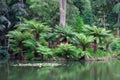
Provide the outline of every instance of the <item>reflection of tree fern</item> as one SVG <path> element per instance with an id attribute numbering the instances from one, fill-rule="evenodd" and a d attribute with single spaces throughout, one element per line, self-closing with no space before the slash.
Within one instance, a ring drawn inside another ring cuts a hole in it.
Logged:
<path id="1" fill-rule="evenodd" d="M 6 62 L 9 58 L 9 53 L 8 52 L 4 50 L 0 50 L 0 63 Z"/>

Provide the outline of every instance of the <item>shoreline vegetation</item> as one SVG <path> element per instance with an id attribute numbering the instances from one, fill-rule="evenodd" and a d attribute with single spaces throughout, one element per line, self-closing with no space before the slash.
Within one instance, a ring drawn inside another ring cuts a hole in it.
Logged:
<path id="1" fill-rule="evenodd" d="M 23 61 L 27 60 L 32 61 L 48 61 L 52 60 L 55 61 L 78 61 L 82 60 L 91 61 L 104 61 L 114 59 L 118 57 L 119 57 L 120 47 L 120 4 L 119 0 L 114 1 L 108 0 L 103 1 L 103 3 L 99 0 L 50 0 L 52 1 L 46 0 L 12 0 L 8 1 L 4 0 L 1 0 L 0 3 L 0 53 L 0 61 L 13 60 L 19 60 Z M 100 4 L 98 6 L 98 3 L 102 3 Z M 113 11 L 110 10 L 113 9 Z"/>
<path id="2" fill-rule="evenodd" d="M 29 60 L 28 62 L 26 61 L 20 62 L 16 64 L 15 62 L 12 66 L 14 67 L 18 66 L 16 67 L 51 67 L 62 66 L 60 65 L 64 66 L 66 62 L 67 62 L 67 63 L 72 61 L 73 63 L 73 60 L 65 61 L 67 60 L 61 60 L 57 61 L 51 60 L 47 60 L 45 61 L 41 62 L 37 61 L 37 62 L 32 61 L 35 63 L 31 63 Z M 113 60 L 117 60 L 118 58 L 117 57 L 119 56 L 113 56 L 115 57 L 111 57 L 97 58 L 87 58 L 84 60 L 77 61 L 78 62 L 84 61 L 85 62 L 108 62 L 112 60 L 113 62 Z M 30 63 L 29 64 L 29 62 L 30 62 Z M 76 62 L 76 61 L 75 61 L 75 62 Z"/>

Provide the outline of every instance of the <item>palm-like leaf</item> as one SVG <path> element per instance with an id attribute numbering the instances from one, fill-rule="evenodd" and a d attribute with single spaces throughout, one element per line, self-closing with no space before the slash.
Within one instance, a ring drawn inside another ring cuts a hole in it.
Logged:
<path id="1" fill-rule="evenodd" d="M 4 16 L 0 16 L 0 35 L 7 33 L 11 26 L 11 22 Z M 3 23 L 8 23 L 6 25 Z"/>
<path id="2" fill-rule="evenodd" d="M 13 49 L 14 52 L 18 52 L 19 51 L 19 47 L 18 47 L 20 42 L 23 42 L 25 40 L 30 39 L 34 36 L 32 34 L 25 32 L 22 33 L 22 32 L 16 30 L 14 31 L 10 31 L 7 35 L 9 38 L 9 43 L 10 41 L 9 46 L 12 50 Z"/>
<path id="3" fill-rule="evenodd" d="M 14 31 L 10 31 L 7 36 L 11 39 L 13 39 L 17 41 L 17 42 L 26 40 L 27 39 L 33 38 L 32 37 L 33 35 L 27 32 L 22 33 L 22 32 L 16 30 Z"/>
<path id="4" fill-rule="evenodd" d="M 83 46 L 87 46 L 93 41 L 94 41 L 95 38 L 92 36 L 87 36 L 83 34 L 75 34 L 77 38 L 77 41 Z"/>
<path id="5" fill-rule="evenodd" d="M 74 33 L 72 27 L 66 25 L 65 27 L 60 26 L 56 26 L 54 32 L 50 37 L 55 38 L 57 39 L 60 35 L 60 41 L 64 40 L 66 38 L 68 42 L 71 42 L 74 38 Z"/>
<path id="6" fill-rule="evenodd" d="M 24 40 L 23 42 L 25 47 L 29 48 L 33 50 L 35 50 L 37 48 L 37 44 L 36 46 L 37 42 L 35 40 L 29 39 L 28 40 Z"/>
<path id="7" fill-rule="evenodd" d="M 78 54 L 81 53 L 76 51 L 78 51 L 75 46 L 74 46 L 71 44 L 60 44 L 58 47 L 60 48 L 57 48 L 55 53 L 56 53 L 57 56 L 62 57 L 67 57 L 65 58 L 70 57 L 78 57 Z M 79 51 L 81 51 L 80 49 Z"/>
<path id="8" fill-rule="evenodd" d="M 24 31 L 22 30 L 26 30 L 32 32 L 33 34 L 37 34 L 50 31 L 52 29 L 50 28 L 49 27 L 44 24 L 46 23 L 41 23 L 34 20 L 29 20 L 31 21 L 25 20 L 25 24 L 21 24 L 17 26 L 19 26 L 18 29 Z"/>
<path id="9" fill-rule="evenodd" d="M 111 36 L 110 32 L 112 31 L 108 30 L 104 29 L 106 28 L 99 28 L 95 26 L 93 27 L 86 26 L 84 30 L 85 31 L 90 35 L 94 36 L 97 40 L 101 40 L 101 38 L 104 38 L 108 36 Z"/>
<path id="10" fill-rule="evenodd" d="M 53 53 L 50 48 L 46 47 L 47 46 L 43 46 L 39 44 L 38 43 L 37 52 L 39 53 L 46 56 L 47 57 L 49 57 L 53 55 Z"/>
<path id="11" fill-rule="evenodd" d="M 117 3 L 113 8 L 113 12 L 118 13 L 120 12 L 120 3 Z"/>

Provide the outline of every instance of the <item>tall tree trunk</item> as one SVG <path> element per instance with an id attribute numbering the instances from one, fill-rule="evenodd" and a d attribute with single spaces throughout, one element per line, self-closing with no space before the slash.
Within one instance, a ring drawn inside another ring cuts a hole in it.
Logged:
<path id="1" fill-rule="evenodd" d="M 59 0 L 60 8 L 59 7 L 60 11 L 60 24 L 61 26 L 65 26 L 66 24 L 66 2 L 68 1 L 64 0 Z"/>
<path id="2" fill-rule="evenodd" d="M 118 22 L 117 22 L 119 26 L 120 24 L 120 11 L 118 14 Z M 117 31 L 117 34 L 120 38 L 120 26 Z"/>
<path id="3" fill-rule="evenodd" d="M 103 13 L 103 25 L 105 29 L 106 27 L 106 17 L 105 19 L 106 15 L 105 10 Z"/>
<path id="4" fill-rule="evenodd" d="M 120 27 L 119 29 L 118 27 L 117 32 L 118 37 L 120 37 Z"/>
<path id="5" fill-rule="evenodd" d="M 94 54 L 96 54 L 97 50 L 97 42 L 98 41 L 94 40 Z"/>

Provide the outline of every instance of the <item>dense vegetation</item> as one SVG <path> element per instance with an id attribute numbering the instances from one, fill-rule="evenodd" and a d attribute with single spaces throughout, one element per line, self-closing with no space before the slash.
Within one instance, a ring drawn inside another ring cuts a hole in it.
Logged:
<path id="1" fill-rule="evenodd" d="M 92 58 L 101 58 L 106 57 L 106 58 L 119 55 L 120 43 L 120 1 L 118 0 L 0 0 L 0 56 L 0 60 L 5 57 L 8 59 L 8 53 L 10 54 L 10 58 L 12 59 L 29 60 L 78 60 Z"/>

